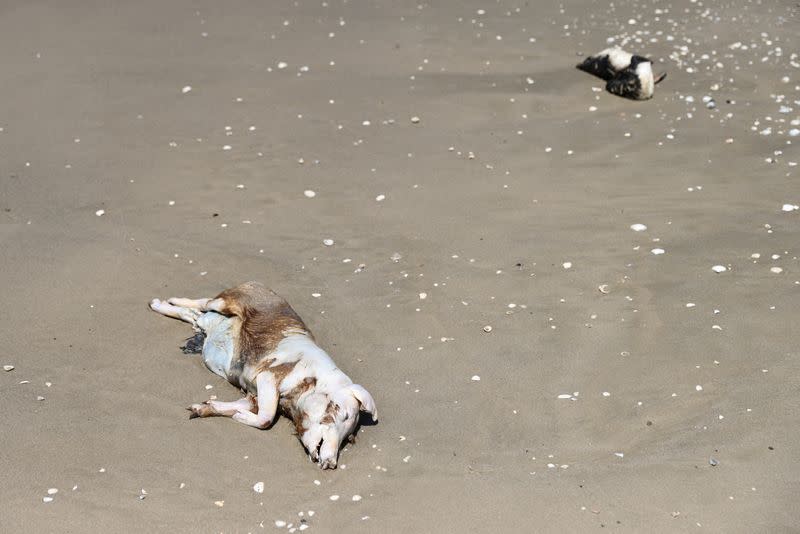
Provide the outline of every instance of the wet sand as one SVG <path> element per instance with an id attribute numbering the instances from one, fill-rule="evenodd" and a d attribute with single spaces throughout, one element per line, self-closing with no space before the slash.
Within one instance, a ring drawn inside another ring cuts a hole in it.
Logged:
<path id="1" fill-rule="evenodd" d="M 0 270 L 3 282 L 2 337 L 0 396 L 7 407 L 0 439 L 2 530 L 9 532 L 261 532 L 307 527 L 308 532 L 798 532 L 800 483 L 798 322 L 800 193 L 798 187 L 800 84 L 796 40 L 800 15 L 791 2 L 567 2 L 545 5 L 505 2 L 156 2 L 7 2 L 0 10 L 0 129 Z M 307 461 L 286 420 L 263 432 L 221 418 L 189 421 L 184 407 L 213 395 L 231 400 L 239 393 L 178 348 L 191 329 L 147 310 L 151 297 L 207 296 L 251 278 L 264 282 L 288 299 L 345 372 L 373 392 L 382 417 L 340 455 L 340 470 L 323 472 Z M 578 60 L 607 46 L 609 38 L 653 59 L 668 75 L 650 102 L 632 102 L 604 93 L 601 81 L 572 68 Z"/>

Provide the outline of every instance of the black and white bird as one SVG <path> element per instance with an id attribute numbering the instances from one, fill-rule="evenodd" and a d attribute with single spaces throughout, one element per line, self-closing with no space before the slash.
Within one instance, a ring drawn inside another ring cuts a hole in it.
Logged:
<path id="1" fill-rule="evenodd" d="M 657 76 L 653 75 L 652 61 L 647 58 L 627 52 L 618 47 L 611 47 L 589 57 L 575 67 L 606 80 L 606 89 L 613 94 L 627 98 L 639 100 L 646 100 L 652 98 L 655 86 L 666 77 L 666 73 L 662 73 Z"/>

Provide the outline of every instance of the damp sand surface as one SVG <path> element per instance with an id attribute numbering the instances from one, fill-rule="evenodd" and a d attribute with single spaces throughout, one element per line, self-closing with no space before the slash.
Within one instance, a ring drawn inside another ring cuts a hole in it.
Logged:
<path id="1" fill-rule="evenodd" d="M 800 15 L 792 2 L 561 2 L 237 2 L 186 1 L 78 2 L 8 2 L 0 11 L 3 82 L 0 89 L 0 260 L 3 290 L 0 395 L 6 408 L 0 440 L 2 523 L 7 532 L 569 532 L 793 532 L 799 523 L 798 313 L 800 72 L 795 42 Z M 191 329 L 147 310 L 150 298 L 213 296 L 222 289 L 250 279 L 263 281 L 289 300 L 342 369 L 373 393 L 382 416 L 341 453 L 339 470 L 323 472 L 307 461 L 286 420 L 263 432 L 220 418 L 189 421 L 185 406 L 212 397 L 233 401 L 239 393 L 180 350 Z M 604 93 L 603 82 L 573 68 L 578 61 L 615 43 L 654 60 L 654 71 L 669 73 L 649 102 L 632 102 Z"/>

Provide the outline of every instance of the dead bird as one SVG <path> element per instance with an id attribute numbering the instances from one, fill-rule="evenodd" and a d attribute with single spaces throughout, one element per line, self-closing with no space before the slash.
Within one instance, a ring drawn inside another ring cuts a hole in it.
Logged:
<path id="1" fill-rule="evenodd" d="M 654 77 L 652 66 L 652 61 L 645 57 L 629 53 L 618 47 L 612 47 L 588 57 L 576 66 L 580 70 L 587 72 L 606 80 L 606 90 L 613 94 L 634 100 L 646 100 L 652 98 L 655 86 L 667 76 L 665 72 Z"/>

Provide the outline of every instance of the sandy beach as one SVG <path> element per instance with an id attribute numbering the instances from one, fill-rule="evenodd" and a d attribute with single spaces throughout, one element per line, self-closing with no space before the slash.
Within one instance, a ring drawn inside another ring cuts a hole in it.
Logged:
<path id="1" fill-rule="evenodd" d="M 6 1 L 0 8 L 0 278 L 2 282 L 0 399 L 7 405 L 0 434 L 0 530 L 7 532 L 313 532 L 337 533 L 589 532 L 800 533 L 800 345 L 798 297 L 800 290 L 800 149 L 800 10 L 794 2 L 619 0 L 535 2 L 247 1 Z M 209 297 L 246 280 L 260 280 L 288 299 L 340 367 L 375 396 L 381 417 L 340 454 L 340 469 L 324 472 L 308 461 L 287 420 L 264 432 L 221 418 L 189 420 L 186 406 L 212 396 L 233 401 L 239 391 L 179 349 L 192 329 L 148 310 L 151 297 Z M 602 81 L 574 68 L 577 61 L 615 43 L 649 58 L 668 76 L 648 102 L 629 101 L 604 92 Z"/>

